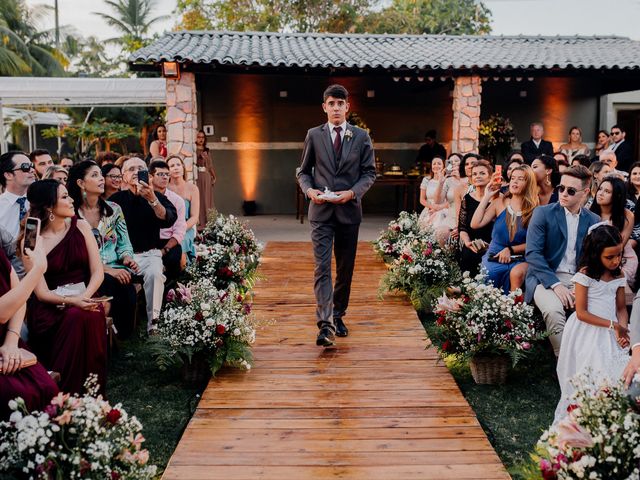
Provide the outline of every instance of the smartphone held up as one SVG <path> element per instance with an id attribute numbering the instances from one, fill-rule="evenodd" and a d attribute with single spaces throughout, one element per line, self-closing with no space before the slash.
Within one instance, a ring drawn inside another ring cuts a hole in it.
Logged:
<path id="1" fill-rule="evenodd" d="M 27 256 L 26 249 L 33 250 L 36 246 L 38 237 L 40 234 L 40 230 L 41 224 L 40 219 L 33 217 L 27 217 L 25 224 L 25 232 L 23 246 L 23 254 Z"/>

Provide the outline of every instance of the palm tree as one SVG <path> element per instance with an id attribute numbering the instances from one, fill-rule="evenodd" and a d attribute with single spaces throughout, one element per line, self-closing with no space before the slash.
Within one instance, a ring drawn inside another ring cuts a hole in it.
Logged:
<path id="1" fill-rule="evenodd" d="M 53 46 L 53 30 L 38 30 L 38 21 L 48 13 L 48 7 L 40 6 L 29 9 L 22 0 L 0 0 L 0 36 L 2 40 L 0 44 L 0 75 L 7 76 L 25 75 L 46 76 L 60 76 L 64 75 L 65 56 Z"/>
<path id="2" fill-rule="evenodd" d="M 122 44 L 127 51 L 132 52 L 144 46 L 145 42 L 145 38 L 149 32 L 152 25 L 169 17 L 168 15 L 157 16 L 152 18 L 153 13 L 156 6 L 156 0 L 105 0 L 105 2 L 112 10 L 115 15 L 110 15 L 98 12 L 93 13 L 104 19 L 106 23 L 121 33 L 121 36 L 109 39 L 108 42 L 113 42 Z"/>

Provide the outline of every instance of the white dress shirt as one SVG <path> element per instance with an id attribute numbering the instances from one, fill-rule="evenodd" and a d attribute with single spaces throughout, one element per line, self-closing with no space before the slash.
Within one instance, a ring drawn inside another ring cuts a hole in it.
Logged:
<path id="1" fill-rule="evenodd" d="M 618 147 L 626 140 L 624 139 L 619 142 L 615 143 L 612 143 L 605 151 L 607 150 L 615 152 Z"/>
<path id="2" fill-rule="evenodd" d="M 577 254 L 576 250 L 577 234 L 580 212 L 574 214 L 565 208 L 564 207 L 567 226 L 567 245 L 565 253 L 556 271 L 558 273 L 562 273 L 575 274 L 577 267 Z"/>
<path id="3" fill-rule="evenodd" d="M 330 123 L 328 123 L 328 124 L 330 135 L 332 146 L 335 140 L 336 136 L 335 128 L 338 127 Z M 347 127 L 347 123 L 346 121 L 339 125 L 342 129 L 340 133 L 341 137 L 341 143 L 344 139 L 345 134 Z"/>
<path id="4" fill-rule="evenodd" d="M 536 140 L 532 138 L 533 143 L 535 144 L 536 148 L 540 148 L 539 147 L 541 143 L 542 139 L 538 140 Z"/>
<path id="5" fill-rule="evenodd" d="M 16 200 L 22 197 L 10 192 L 6 191 L 0 195 L 0 224 L 8 233 L 12 235 L 14 239 L 17 239 L 20 229 L 20 207 Z M 28 201 L 25 201 L 25 207 L 28 211 L 29 207 Z"/>

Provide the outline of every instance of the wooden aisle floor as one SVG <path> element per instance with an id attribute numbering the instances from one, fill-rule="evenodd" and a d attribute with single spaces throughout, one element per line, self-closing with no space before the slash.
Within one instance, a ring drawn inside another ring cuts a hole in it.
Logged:
<path id="1" fill-rule="evenodd" d="M 436 350 L 425 350 L 425 333 L 413 308 L 403 297 L 388 296 L 383 300 L 378 299 L 378 282 L 386 267 L 374 255 L 370 244 L 360 242 L 349 309 L 345 321 L 350 330 L 349 338 L 339 339 L 337 348 L 323 349 L 315 346 L 315 302 L 313 294 L 313 259 L 310 243 L 268 243 L 263 258 L 262 273 L 266 278 L 255 288 L 254 311 L 257 317 L 273 321 L 258 331 L 254 367 L 249 373 L 227 369 L 210 382 L 164 474 L 166 480 L 216 479 L 233 480 L 266 479 L 279 480 L 334 479 L 365 480 L 462 479 L 510 479 L 473 413 L 444 364 L 438 363 Z"/>

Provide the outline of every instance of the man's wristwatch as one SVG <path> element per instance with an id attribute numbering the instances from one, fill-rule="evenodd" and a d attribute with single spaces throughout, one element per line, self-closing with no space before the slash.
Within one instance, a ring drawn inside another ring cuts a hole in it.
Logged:
<path id="1" fill-rule="evenodd" d="M 159 201 L 156 196 L 156 199 L 152 202 L 148 202 L 151 207 L 154 207 L 158 205 Z"/>

